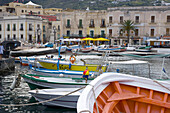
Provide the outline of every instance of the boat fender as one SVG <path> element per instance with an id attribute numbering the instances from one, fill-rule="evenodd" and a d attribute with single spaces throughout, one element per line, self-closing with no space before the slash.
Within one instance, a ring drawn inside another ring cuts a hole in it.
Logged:
<path id="1" fill-rule="evenodd" d="M 59 74 L 59 77 L 64 77 L 64 75 L 63 74 Z"/>
<path id="2" fill-rule="evenodd" d="M 119 73 L 119 69 L 116 69 L 116 72 Z"/>
<path id="3" fill-rule="evenodd" d="M 71 63 L 69 63 L 69 69 L 71 69 Z"/>

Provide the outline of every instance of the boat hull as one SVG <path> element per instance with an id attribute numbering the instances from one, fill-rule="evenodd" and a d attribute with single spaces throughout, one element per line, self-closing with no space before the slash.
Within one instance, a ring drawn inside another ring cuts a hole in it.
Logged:
<path id="1" fill-rule="evenodd" d="M 170 83 L 161 81 L 155 81 L 150 79 L 122 74 L 114 73 L 115 74 L 107 73 L 109 74 L 104 74 L 100 76 L 90 83 L 84 90 L 78 101 L 77 108 L 78 113 L 86 113 L 82 111 L 89 111 L 95 113 L 97 113 L 97 111 L 106 113 L 113 113 L 111 112 L 118 113 L 116 112 L 121 113 L 119 112 L 126 113 L 169 113 L 170 111 Z M 94 92 L 96 97 L 96 101 L 95 102 L 94 96 Z"/>
<path id="2" fill-rule="evenodd" d="M 65 94 L 72 92 L 76 89 L 77 91 L 77 88 L 70 88 L 72 89 L 67 88 L 63 89 L 65 90 L 63 93 L 61 88 L 60 88 L 56 88 L 58 89 L 51 89 L 35 90 L 37 91 L 33 90 L 28 92 L 37 100 L 41 102 L 42 101 L 50 100 L 51 99 L 58 98 L 60 99 L 53 100 L 48 102 L 42 103 L 43 105 L 50 106 L 57 106 L 69 108 L 76 108 L 77 104 L 77 101 L 79 97 L 80 93 L 78 92 L 65 96 L 63 95 L 67 95 Z M 65 97 L 60 98 L 58 97 L 63 96 Z"/>
<path id="3" fill-rule="evenodd" d="M 79 71 L 83 71 L 87 68 L 85 67 L 88 67 L 88 70 L 91 71 L 96 71 L 99 65 L 92 65 L 88 64 L 84 65 L 70 64 L 72 63 L 68 64 L 61 64 L 60 62 L 59 66 L 59 70 L 66 70 L 64 69 L 69 70 Z M 49 69 L 57 70 L 57 63 L 48 62 L 40 60 L 39 61 L 39 62 L 44 68 Z M 103 73 L 104 72 L 106 71 L 106 66 L 102 66 Z"/>
<path id="4" fill-rule="evenodd" d="M 37 88 L 41 89 L 48 88 L 54 89 L 52 88 L 78 88 L 88 85 L 85 82 L 85 80 L 79 80 L 81 79 L 73 80 L 71 79 L 73 78 L 68 78 L 62 77 L 56 78 L 58 79 L 52 78 L 50 79 L 54 79 L 56 80 L 55 81 L 53 80 L 52 82 L 45 79 L 45 77 L 43 79 L 39 78 L 39 76 L 37 75 L 33 76 L 35 75 L 30 76 L 28 75 L 21 75 L 24 79 L 25 82 L 27 82 L 31 90 L 37 89 Z M 88 80 L 88 84 L 90 81 L 92 80 Z M 49 77 L 46 77 L 46 78 L 50 78 Z"/>

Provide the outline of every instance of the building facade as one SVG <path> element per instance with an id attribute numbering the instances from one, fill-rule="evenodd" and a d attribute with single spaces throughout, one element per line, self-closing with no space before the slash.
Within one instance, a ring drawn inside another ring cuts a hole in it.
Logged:
<path id="1" fill-rule="evenodd" d="M 72 12 L 64 11 L 63 12 L 57 15 L 57 16 L 61 22 L 61 27 L 60 34 L 63 34 L 63 36 L 68 37 L 80 37 L 78 38 L 87 37 L 97 37 L 104 36 L 106 33 L 106 22 L 105 24 L 107 12 L 105 11 L 70 11 Z"/>
<path id="2" fill-rule="evenodd" d="M 27 16 L 23 15 L 21 16 L 7 16 L 0 19 L 0 40 L 1 42 L 5 40 L 16 40 L 31 43 L 35 42 L 33 43 L 43 42 L 43 32 L 42 19 L 39 17 L 31 16 Z"/>

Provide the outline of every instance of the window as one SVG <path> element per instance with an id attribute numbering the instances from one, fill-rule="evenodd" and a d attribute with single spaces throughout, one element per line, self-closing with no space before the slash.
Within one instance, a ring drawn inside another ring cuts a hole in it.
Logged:
<path id="1" fill-rule="evenodd" d="M 90 32 L 90 37 L 94 37 L 94 31 L 92 29 Z"/>
<path id="2" fill-rule="evenodd" d="M 16 34 L 13 34 L 13 38 L 15 41 L 16 37 Z"/>
<path id="3" fill-rule="evenodd" d="M 46 35 L 44 33 L 43 36 L 44 40 L 46 37 Z"/>
<path id="4" fill-rule="evenodd" d="M 20 26 L 20 30 L 23 31 L 23 23 L 21 23 Z"/>
<path id="5" fill-rule="evenodd" d="M 46 31 L 45 26 L 44 24 L 43 28 L 43 32 L 45 32 Z"/>
<path id="6" fill-rule="evenodd" d="M 67 23 L 66 27 L 69 28 L 70 28 L 70 19 L 67 19 Z"/>
<path id="7" fill-rule="evenodd" d="M 109 29 L 109 37 L 113 36 L 112 35 L 112 29 Z"/>
<path id="8" fill-rule="evenodd" d="M 10 31 L 10 24 L 7 24 L 7 31 Z"/>
<path id="9" fill-rule="evenodd" d="M 166 35 L 170 35 L 170 28 L 166 28 Z"/>
<path id="10" fill-rule="evenodd" d="M 101 30 L 101 37 L 105 37 L 105 31 L 103 30 Z"/>
<path id="11" fill-rule="evenodd" d="M 120 23 L 123 23 L 123 16 L 120 16 Z"/>
<path id="12" fill-rule="evenodd" d="M 27 10 L 24 11 L 27 12 Z"/>
<path id="13" fill-rule="evenodd" d="M 135 29 L 135 36 L 139 36 L 139 29 Z"/>
<path id="14" fill-rule="evenodd" d="M 70 36 L 70 32 L 71 31 L 67 30 L 67 36 Z"/>
<path id="15" fill-rule="evenodd" d="M 123 36 L 123 29 L 120 29 L 119 34 L 119 36 Z"/>
<path id="16" fill-rule="evenodd" d="M 29 24 L 29 31 L 32 31 L 32 24 Z"/>
<path id="17" fill-rule="evenodd" d="M 80 28 L 84 27 L 82 25 L 82 19 L 79 19 L 79 28 Z"/>
<path id="18" fill-rule="evenodd" d="M 13 24 L 13 31 L 16 31 L 16 24 Z"/>
<path id="19" fill-rule="evenodd" d="M 105 19 L 102 19 L 101 22 L 101 27 L 105 27 Z"/>
<path id="20" fill-rule="evenodd" d="M 167 16 L 167 22 L 170 22 L 170 16 Z"/>
<path id="21" fill-rule="evenodd" d="M 10 40 L 10 35 L 8 33 L 7 38 L 7 40 Z"/>
<path id="22" fill-rule="evenodd" d="M 151 23 L 155 23 L 155 16 L 151 16 Z"/>
<path id="23" fill-rule="evenodd" d="M 0 33 L 0 35 L 0 40 L 2 37 Z"/>
<path id="24" fill-rule="evenodd" d="M 109 23 L 112 23 L 112 16 L 110 16 L 109 19 Z"/>
<path id="25" fill-rule="evenodd" d="M 150 36 L 154 36 L 154 29 L 151 29 L 151 31 Z"/>
<path id="26" fill-rule="evenodd" d="M 37 13 L 40 14 L 40 11 Z"/>
<path id="27" fill-rule="evenodd" d="M 83 33 L 82 35 L 82 30 L 79 30 L 79 36 L 82 37 Z"/>
<path id="28" fill-rule="evenodd" d="M 2 27 L 0 23 L 0 32 L 2 29 Z"/>
<path id="29" fill-rule="evenodd" d="M 135 16 L 135 23 L 139 23 L 139 16 Z"/>
<path id="30" fill-rule="evenodd" d="M 24 10 L 21 10 L 22 13 L 24 13 Z"/>
<path id="31" fill-rule="evenodd" d="M 58 30 L 60 30 L 60 26 L 58 24 Z"/>
<path id="32" fill-rule="evenodd" d="M 37 28 L 40 28 L 40 26 L 41 25 L 37 24 Z"/>
<path id="33" fill-rule="evenodd" d="M 21 39 L 23 39 L 23 34 L 21 34 Z"/>
<path id="34" fill-rule="evenodd" d="M 91 18 L 89 27 L 94 27 L 94 19 L 92 19 Z"/>

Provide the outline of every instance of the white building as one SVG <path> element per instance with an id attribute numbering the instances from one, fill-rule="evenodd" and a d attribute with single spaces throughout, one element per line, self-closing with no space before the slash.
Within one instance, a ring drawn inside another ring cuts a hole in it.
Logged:
<path id="1" fill-rule="evenodd" d="M 5 40 L 15 40 L 32 43 L 33 42 L 43 42 L 43 37 L 42 18 L 34 16 L 27 16 L 23 15 L 21 16 L 9 16 L 1 17 L 0 20 L 0 40 L 1 42 Z"/>

